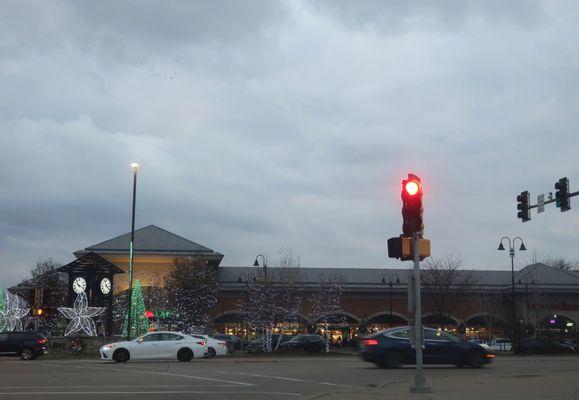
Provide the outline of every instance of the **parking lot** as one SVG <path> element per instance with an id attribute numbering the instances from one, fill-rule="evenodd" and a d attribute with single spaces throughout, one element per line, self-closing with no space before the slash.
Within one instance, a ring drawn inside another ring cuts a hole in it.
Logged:
<path id="1" fill-rule="evenodd" d="M 332 393 L 342 393 L 340 398 L 359 398 L 379 391 L 394 394 L 406 393 L 414 378 L 414 367 L 391 370 L 378 369 L 353 355 L 334 356 L 256 357 L 227 357 L 210 360 L 196 360 L 189 363 L 169 362 L 130 362 L 126 364 L 115 364 L 93 359 L 55 359 L 45 358 L 27 362 L 18 359 L 0 358 L 0 398 L 7 399 L 37 398 L 42 399 L 64 399 L 78 397 L 85 399 L 130 399 L 134 398 L 151 399 L 161 398 L 174 399 L 251 399 L 332 398 Z M 424 370 L 434 392 L 444 394 L 444 398 L 452 398 L 452 393 L 467 398 L 502 386 L 501 390 L 525 393 L 536 383 L 538 388 L 523 398 L 558 398 L 561 393 L 573 396 L 579 392 L 576 376 L 579 376 L 579 358 L 575 356 L 546 356 L 542 357 L 501 357 L 491 366 L 479 370 L 441 366 L 428 367 Z M 553 383 L 548 387 L 541 380 Z"/>

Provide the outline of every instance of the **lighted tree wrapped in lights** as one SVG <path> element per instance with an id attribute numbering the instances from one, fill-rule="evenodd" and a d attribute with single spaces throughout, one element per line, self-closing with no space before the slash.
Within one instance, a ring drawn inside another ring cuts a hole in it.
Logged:
<path id="1" fill-rule="evenodd" d="M 21 319 L 29 313 L 30 309 L 24 300 L 19 296 L 11 294 L 6 291 L 2 297 L 5 299 L 0 310 L 0 331 L 13 331 L 15 330 L 19 331 L 23 330 L 23 327 Z"/>
<path id="2" fill-rule="evenodd" d="M 105 311 L 105 307 L 88 307 L 88 300 L 85 292 L 81 292 L 75 300 L 73 308 L 63 307 L 59 307 L 58 310 L 64 317 L 71 320 L 66 328 L 64 336 L 68 336 L 77 333 L 84 333 L 89 336 L 97 336 L 95 324 L 92 318 L 101 314 Z"/>
<path id="3" fill-rule="evenodd" d="M 4 302 L 4 292 L 1 286 L 0 287 L 0 312 L 3 312 L 5 307 Z"/>
<path id="4" fill-rule="evenodd" d="M 324 329 L 324 333 L 326 337 L 326 352 L 329 352 L 328 329 L 330 323 L 342 323 L 344 321 L 340 314 L 342 306 L 342 298 L 343 284 L 342 286 L 343 279 L 337 276 L 331 277 L 320 275 L 317 291 L 311 295 L 309 300 L 310 304 L 310 316 L 311 320 L 315 321 L 319 324 L 323 324 Z"/>
<path id="5" fill-rule="evenodd" d="M 131 328 L 130 337 L 134 338 L 143 335 L 149 331 L 150 324 L 145 314 L 146 310 L 143 298 L 142 289 L 139 279 L 137 279 L 132 291 L 131 302 Z M 127 335 L 128 318 L 125 317 L 125 323 L 123 329 L 123 336 Z"/>

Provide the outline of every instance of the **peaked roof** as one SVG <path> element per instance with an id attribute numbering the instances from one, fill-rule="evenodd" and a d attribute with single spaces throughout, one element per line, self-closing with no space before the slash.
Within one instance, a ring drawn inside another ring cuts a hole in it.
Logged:
<path id="1" fill-rule="evenodd" d="M 67 272 L 71 273 L 80 272 L 84 272 L 88 270 L 97 270 L 103 272 L 116 274 L 120 273 L 124 273 L 124 271 L 115 265 L 94 252 L 90 252 L 85 254 L 68 264 L 59 268 L 58 272 Z"/>
<path id="2" fill-rule="evenodd" d="M 154 225 L 150 225 L 145 227 L 135 230 L 134 244 L 135 254 L 162 254 L 200 256 L 211 256 L 223 258 L 222 254 L 215 252 L 211 249 L 177 235 Z M 130 232 L 105 241 L 88 247 L 81 251 L 76 252 L 75 254 L 84 254 L 90 252 L 105 254 L 128 253 L 131 233 Z"/>
<path id="3" fill-rule="evenodd" d="M 519 280 L 523 283 L 532 284 L 536 283 L 546 285 L 579 285 L 579 277 L 572 272 L 562 271 L 544 264 L 536 263 L 527 266 L 517 272 L 517 276 L 514 278 Z"/>

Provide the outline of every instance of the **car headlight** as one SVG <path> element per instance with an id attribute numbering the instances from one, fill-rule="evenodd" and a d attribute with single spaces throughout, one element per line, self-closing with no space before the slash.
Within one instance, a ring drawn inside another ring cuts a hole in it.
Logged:
<path id="1" fill-rule="evenodd" d="M 113 344 L 109 344 L 104 346 L 103 345 L 102 350 L 112 350 L 110 349 L 114 348 L 115 345 Z"/>

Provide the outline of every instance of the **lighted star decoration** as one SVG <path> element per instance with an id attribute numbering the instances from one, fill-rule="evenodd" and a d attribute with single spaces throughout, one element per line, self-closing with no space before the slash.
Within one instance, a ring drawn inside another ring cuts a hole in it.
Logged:
<path id="1" fill-rule="evenodd" d="M 105 311 L 105 307 L 88 307 L 88 301 L 85 292 L 81 292 L 76 299 L 73 308 L 63 307 L 59 307 L 58 310 L 64 317 L 71 320 L 67 326 L 64 336 L 68 336 L 75 333 L 85 332 L 84 333 L 89 336 L 97 336 L 95 324 L 92 318 L 101 314 Z"/>
<path id="2" fill-rule="evenodd" d="M 21 318 L 25 317 L 30 311 L 23 299 L 16 295 L 11 295 L 6 291 L 4 309 L 0 311 L 0 332 L 5 331 L 22 331 L 23 329 Z"/>

